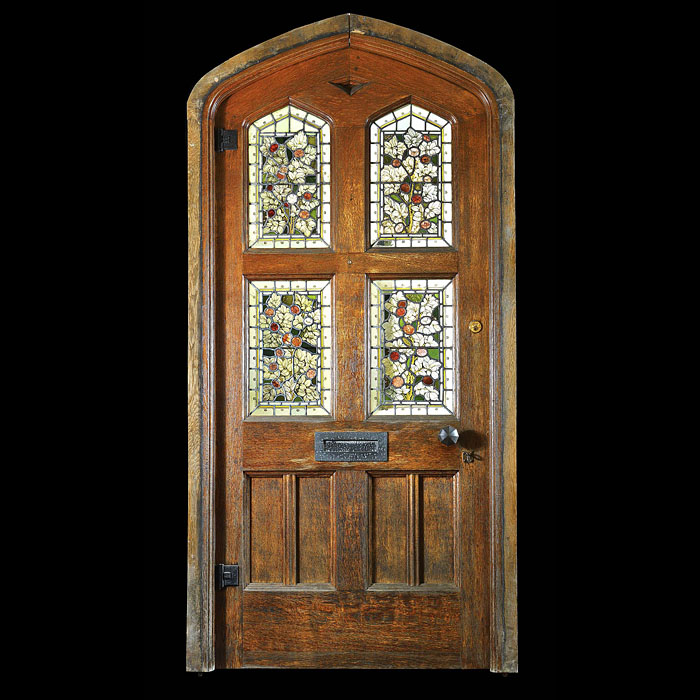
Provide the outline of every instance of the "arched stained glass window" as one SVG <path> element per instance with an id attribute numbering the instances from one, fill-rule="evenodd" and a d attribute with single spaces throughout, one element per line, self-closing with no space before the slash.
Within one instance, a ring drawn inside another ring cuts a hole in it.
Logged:
<path id="1" fill-rule="evenodd" d="M 324 120 L 292 105 L 288 105 L 253 122 L 248 130 L 249 204 L 248 244 L 250 248 L 268 249 L 326 248 L 330 246 L 330 127 Z"/>
<path id="2" fill-rule="evenodd" d="M 447 247 L 453 245 L 452 184 L 452 126 L 448 120 L 420 107 L 409 103 L 389 112 L 372 123 L 370 127 L 370 239 L 372 247 Z"/>

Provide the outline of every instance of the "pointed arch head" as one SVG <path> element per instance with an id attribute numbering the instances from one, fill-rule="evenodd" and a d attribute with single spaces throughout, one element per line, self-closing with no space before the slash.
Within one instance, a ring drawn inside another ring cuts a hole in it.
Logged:
<path id="1" fill-rule="evenodd" d="M 422 33 L 381 20 L 349 13 L 340 15 L 295 29 L 244 51 L 229 59 L 205 74 L 194 87 L 188 100 L 188 114 L 193 117 L 201 110 L 211 92 L 224 81 L 251 66 L 286 51 L 319 39 L 345 34 L 350 35 L 354 34 L 377 37 L 403 45 L 435 57 L 468 73 L 488 87 L 497 101 L 502 119 L 513 112 L 513 92 L 504 77 L 491 66 L 458 48 Z"/>

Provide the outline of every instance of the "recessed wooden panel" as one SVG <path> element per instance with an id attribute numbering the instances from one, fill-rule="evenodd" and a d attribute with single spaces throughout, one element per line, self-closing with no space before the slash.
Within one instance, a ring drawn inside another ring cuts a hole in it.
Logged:
<path id="1" fill-rule="evenodd" d="M 297 530 L 298 543 L 297 547 L 298 583 L 322 583 L 331 581 L 332 559 L 332 478 L 326 475 L 318 477 L 301 476 L 297 478 L 297 515 L 298 519 Z"/>
<path id="2" fill-rule="evenodd" d="M 250 582 L 261 582 L 280 583 L 284 581 L 284 497 L 282 476 L 260 477 L 255 476 L 249 479 L 250 507 Z"/>
<path id="3" fill-rule="evenodd" d="M 408 502 L 408 480 L 406 476 L 372 476 L 370 568 L 374 583 L 408 583 L 407 548 Z"/>
<path id="4" fill-rule="evenodd" d="M 454 583 L 455 539 L 454 499 L 455 495 L 454 484 L 456 477 L 452 474 L 444 476 L 422 476 L 420 483 L 420 514 L 419 521 L 421 561 L 420 583 Z"/>

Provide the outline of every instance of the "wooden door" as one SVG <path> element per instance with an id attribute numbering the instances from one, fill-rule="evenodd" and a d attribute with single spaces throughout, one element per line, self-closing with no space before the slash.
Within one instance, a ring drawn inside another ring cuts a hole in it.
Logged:
<path id="1" fill-rule="evenodd" d="M 416 57 L 377 37 L 344 34 L 319 39 L 241 73 L 217 102 L 209 134 L 216 138 L 218 128 L 236 132 L 237 149 L 209 152 L 213 245 L 210 283 L 216 312 L 209 333 L 216 374 L 211 396 L 215 462 L 215 560 L 239 565 L 240 584 L 215 593 L 216 667 L 489 668 L 492 645 L 491 466 L 492 390 L 490 342 L 493 199 L 493 116 L 478 91 L 433 59 Z M 449 426 L 460 434 L 457 443 L 442 444 L 438 433 Z"/>

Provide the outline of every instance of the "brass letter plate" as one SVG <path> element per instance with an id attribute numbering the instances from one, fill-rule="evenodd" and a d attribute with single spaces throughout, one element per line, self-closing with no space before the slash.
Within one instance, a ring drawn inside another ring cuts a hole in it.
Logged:
<path id="1" fill-rule="evenodd" d="M 315 432 L 315 460 L 323 462 L 331 461 L 336 462 L 384 462 L 388 460 L 388 432 Z"/>

